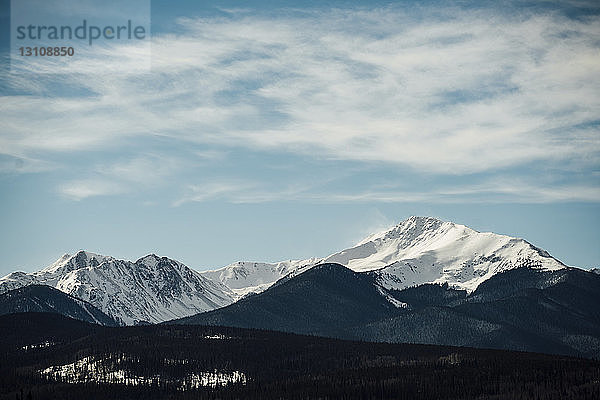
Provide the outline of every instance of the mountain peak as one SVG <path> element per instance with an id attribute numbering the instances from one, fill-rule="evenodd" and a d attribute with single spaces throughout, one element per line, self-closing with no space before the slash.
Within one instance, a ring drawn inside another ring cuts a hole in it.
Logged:
<path id="1" fill-rule="evenodd" d="M 31 284 L 42 284 L 51 286 L 63 292 L 89 302 L 120 323 L 131 325 L 143 322 L 156 323 L 213 309 L 231 303 L 233 298 L 230 290 L 222 285 L 208 280 L 179 262 L 152 254 L 146 256 L 135 262 L 120 260 L 84 251 L 80 251 L 75 254 L 62 257 L 50 266 L 40 271 L 18 275 L 12 274 L 0 280 L 0 293 Z"/>
<path id="2" fill-rule="evenodd" d="M 154 267 L 162 260 L 168 258 L 164 257 L 161 257 L 153 253 L 152 253 L 138 259 L 135 263 L 136 264 L 141 264 L 148 265 Z"/>
<path id="3" fill-rule="evenodd" d="M 324 262 L 340 263 L 355 271 L 377 271 L 380 283 L 387 288 L 396 289 L 427 283 L 448 283 L 452 286 L 460 289 L 473 290 L 481 283 L 499 272 L 523 266 L 550 270 L 563 268 L 564 265 L 544 251 L 539 249 L 522 239 L 491 233 L 481 233 L 465 226 L 431 217 L 412 216 L 393 227 L 368 237 L 353 247 L 334 254 L 326 258 Z"/>
<path id="4" fill-rule="evenodd" d="M 66 272 L 88 267 L 94 267 L 108 260 L 113 260 L 111 256 L 106 256 L 82 250 L 81 250 L 70 256 L 68 252 L 59 258 L 59 259 L 49 266 L 42 270 L 42 272 L 51 273 L 62 271 L 66 273 Z"/>
<path id="5" fill-rule="evenodd" d="M 123 323 L 132 324 L 141 321 L 159 322 L 223 306 L 253 293 L 262 292 L 282 279 L 289 280 L 314 268 L 314 273 L 328 275 L 327 271 L 347 268 L 355 272 L 370 272 L 380 287 L 387 289 L 401 289 L 426 283 L 446 283 L 451 287 L 473 291 L 483 282 L 500 272 L 521 267 L 543 270 L 561 269 L 565 266 L 546 252 L 521 239 L 492 233 L 481 233 L 462 225 L 427 216 L 411 216 L 393 227 L 370 236 L 356 245 L 326 257 L 273 263 L 239 262 L 216 270 L 196 272 L 176 260 L 149 254 L 133 262 L 100 255 L 82 250 L 73 255 L 66 254 L 49 267 L 33 273 L 14 273 L 0 279 L 0 293 L 33 283 L 45 284 L 88 301 Z"/>
<path id="6" fill-rule="evenodd" d="M 451 222 L 447 222 L 433 217 L 423 216 L 412 216 L 392 227 L 369 236 L 358 243 L 357 246 L 363 245 L 369 242 L 379 242 L 402 238 L 408 241 L 414 240 L 425 233 L 431 233 L 443 228 L 447 230 L 456 227 L 463 227 L 462 225 L 458 225 Z"/>
<path id="7" fill-rule="evenodd" d="M 431 221 L 440 222 L 444 222 L 444 221 L 435 217 L 429 216 L 420 216 L 412 215 L 404 221 L 402 222 L 426 222 Z"/>
<path id="8" fill-rule="evenodd" d="M 398 224 L 395 228 L 413 229 L 421 232 L 434 230 L 444 225 L 450 225 L 454 226 L 455 224 L 451 222 L 447 222 L 433 217 L 427 216 L 412 216 Z"/>

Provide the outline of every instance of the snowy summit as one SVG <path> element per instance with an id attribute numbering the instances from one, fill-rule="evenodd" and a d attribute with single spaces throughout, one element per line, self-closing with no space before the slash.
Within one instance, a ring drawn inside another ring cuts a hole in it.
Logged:
<path id="1" fill-rule="evenodd" d="M 369 236 L 352 247 L 335 253 L 327 257 L 274 263 L 254 262 L 239 262 L 214 270 L 197 272 L 177 261 L 152 254 L 133 262 L 81 251 L 74 255 L 65 255 L 48 267 L 34 273 L 14 272 L 0 279 L 0 293 L 31 284 L 48 285 L 88 302 L 123 324 L 129 325 L 146 322 L 157 323 L 223 307 L 236 301 L 248 294 L 264 291 L 280 279 L 299 274 L 321 263 L 339 263 L 355 271 L 375 274 L 379 285 L 386 289 L 400 289 L 426 283 L 448 283 L 451 287 L 473 291 L 484 281 L 503 271 L 521 267 L 549 270 L 564 268 L 563 264 L 546 252 L 521 239 L 493 233 L 481 233 L 462 225 L 433 218 L 413 216 L 389 229 Z"/>

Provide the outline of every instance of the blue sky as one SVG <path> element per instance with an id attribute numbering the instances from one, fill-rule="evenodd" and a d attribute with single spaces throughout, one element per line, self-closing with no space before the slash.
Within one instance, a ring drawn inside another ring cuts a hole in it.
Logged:
<path id="1" fill-rule="evenodd" d="M 93 47 L 73 72 L 70 65 L 23 65 L 21 70 L 10 71 L 7 30 L 3 31 L 4 56 L 0 81 L 0 230 L 0 275 L 19 269 L 30 271 L 45 266 L 64 253 L 83 249 L 133 260 L 151 252 L 175 258 L 196 269 L 222 266 L 238 260 L 274 261 L 327 255 L 412 215 L 432 215 L 477 229 L 523 237 L 570 265 L 600 267 L 600 18 L 593 2 L 503 3 L 501 8 L 493 2 L 462 3 L 316 2 L 231 2 L 152 2 L 151 69 L 145 67 L 129 42 L 109 49 Z M 4 21 L 9 4 L 3 0 Z"/>

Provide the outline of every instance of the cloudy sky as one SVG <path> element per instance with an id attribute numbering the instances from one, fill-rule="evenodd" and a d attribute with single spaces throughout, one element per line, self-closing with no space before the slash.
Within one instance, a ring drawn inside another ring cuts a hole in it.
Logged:
<path id="1" fill-rule="evenodd" d="M 4 28 L 2 72 L 0 79 L 0 275 L 16 269 L 34 271 L 64 254 L 83 249 L 133 260 L 150 252 L 175 258 L 199 270 L 243 260 L 269 261 L 327 255 L 412 215 L 432 215 L 476 228 L 525 238 L 568 264 L 585 267 L 600 267 L 600 9 L 593 2 L 489 3 L 413 3 L 323 1 L 299 5 L 283 2 L 200 2 L 151 1 L 151 50 L 129 40 L 110 47 L 86 46 L 71 63 L 37 63 L 30 59 L 10 68 L 10 32 Z M 3 22 L 10 17 L 8 2 L 3 0 Z M 91 4 L 84 0 L 81 13 Z"/>

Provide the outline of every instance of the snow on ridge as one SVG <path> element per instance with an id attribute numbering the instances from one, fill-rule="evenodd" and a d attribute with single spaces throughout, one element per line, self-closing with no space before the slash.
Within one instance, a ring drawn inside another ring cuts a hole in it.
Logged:
<path id="1" fill-rule="evenodd" d="M 215 270 L 202 271 L 199 274 L 214 281 L 219 282 L 231 289 L 236 295 L 238 299 L 252 293 L 259 293 L 267 289 L 275 282 L 293 272 L 304 267 L 317 265 L 321 260 L 317 258 L 311 258 L 304 260 L 288 260 L 275 263 L 253 262 L 246 262 L 240 261 Z"/>
<path id="2" fill-rule="evenodd" d="M 399 289 L 425 283 L 447 283 L 452 287 L 472 291 L 482 282 L 505 270 L 524 266 L 552 270 L 566 267 L 546 252 L 521 239 L 489 232 L 479 232 L 463 225 L 430 217 L 411 216 L 393 227 L 371 235 L 349 248 L 322 258 L 274 263 L 238 262 L 216 270 L 200 272 L 205 276 L 222 283 L 239 296 L 265 290 L 281 278 L 295 276 L 320 263 L 330 262 L 344 265 L 356 272 L 374 271 L 381 286 L 390 289 Z"/>
<path id="3" fill-rule="evenodd" d="M 488 232 L 479 232 L 464 225 L 444 221 L 431 217 L 417 217 L 413 216 L 388 229 L 369 236 L 352 247 L 326 257 L 323 262 L 340 263 L 357 272 L 373 271 L 382 287 L 389 289 L 400 289 L 426 283 L 447 283 L 452 287 L 469 291 L 475 290 L 480 283 L 505 270 L 521 267 L 527 267 L 548 270 L 556 270 L 566 266 L 545 251 L 534 246 L 522 239 Z"/>
<path id="4" fill-rule="evenodd" d="M 489 232 L 478 232 L 466 226 L 429 217 L 413 216 L 389 229 L 369 236 L 354 246 L 326 257 L 283 261 L 274 263 L 252 262 L 238 262 L 218 269 L 198 272 L 175 260 L 150 254 L 132 262 L 82 251 L 72 255 L 65 255 L 43 270 L 31 273 L 15 272 L 0 279 L 0 293 L 33 283 L 46 284 L 87 301 L 124 324 L 134 324 L 142 322 L 162 322 L 225 306 L 249 294 L 264 291 L 281 279 L 295 276 L 321 263 L 328 262 L 342 264 L 357 272 L 373 271 L 380 286 L 386 289 L 400 289 L 425 283 L 448 283 L 451 287 L 473 291 L 480 283 L 505 270 L 520 267 L 555 270 L 566 266 L 546 252 L 521 239 Z"/>
<path id="5" fill-rule="evenodd" d="M 72 270 L 82 268 L 91 265 L 98 265 L 110 260 L 114 260 L 114 258 L 110 256 L 105 256 L 82 250 L 81 250 L 73 255 L 65 254 L 52 264 L 40 271 L 41 273 L 46 272 L 52 273 L 67 269 Z"/>
<path id="6" fill-rule="evenodd" d="M 482 233 L 461 225 L 439 221 L 432 223 L 430 218 L 424 221 L 434 229 L 416 229 L 416 221 L 412 218 L 399 225 L 354 249 L 346 250 L 344 254 L 337 254 L 328 258 L 334 260 L 352 253 L 363 252 L 360 256 L 345 260 L 349 268 L 359 271 L 374 270 L 382 286 L 393 290 L 426 283 L 447 283 L 452 287 L 474 291 L 480 283 L 505 270 L 521 267 L 527 267 L 548 270 L 556 270 L 566 266 L 545 252 L 522 239 L 487 232 Z M 404 234 L 396 235 L 399 230 Z"/>
<path id="7" fill-rule="evenodd" d="M 446 222 L 433 217 L 426 217 L 412 216 L 407 219 L 394 226 L 368 236 L 356 244 L 355 247 L 370 242 L 381 241 L 390 239 L 394 237 L 394 235 L 404 235 L 406 231 L 411 229 L 414 231 L 423 231 L 436 229 L 443 225 L 450 226 L 457 226 L 464 227 L 464 226 L 455 224 L 450 222 Z"/>
<path id="8" fill-rule="evenodd" d="M 43 270 L 31 273 L 14 273 L 0 279 L 0 293 L 33 283 L 48 285 L 92 304 L 122 324 L 131 325 L 147 322 L 157 323 L 184 317 L 230 304 L 237 296 L 222 284 L 207 279 L 178 261 L 152 255 L 144 257 L 135 262 L 117 259 L 81 251 L 71 256 L 64 256 Z"/>

